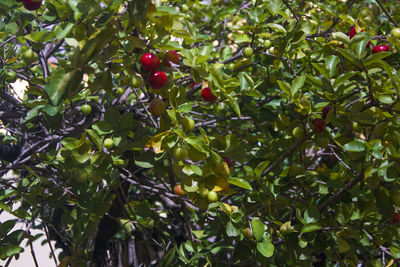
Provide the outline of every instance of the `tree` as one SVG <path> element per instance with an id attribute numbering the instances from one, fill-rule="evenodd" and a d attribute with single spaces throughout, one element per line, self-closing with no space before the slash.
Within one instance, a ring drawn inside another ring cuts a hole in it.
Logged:
<path id="1" fill-rule="evenodd" d="M 0 180 L 0 204 L 2 210 L 13 214 L 30 227 L 44 228 L 48 240 L 55 240 L 63 252 L 53 258 L 62 266 L 173 266 L 333 266 L 336 262 L 344 265 L 389 266 L 400 259 L 398 216 L 400 184 L 399 150 L 400 146 L 399 57 L 400 40 L 390 34 L 400 19 L 399 1 L 289 1 L 285 0 L 221 1 L 47 0 L 35 11 L 26 10 L 20 1 L 4 0 L 0 2 L 0 68 L 1 86 L 0 118 L 8 134 L 2 135 L 0 148 L 1 176 L 12 169 L 15 178 Z M 28 231 L 11 231 L 16 220 L 1 223 L 0 258 L 9 262 L 23 250 L 21 243 L 24 239 L 33 240 Z M 29 83 L 23 99 L 16 98 L 12 85 L 18 78 Z M 391 50 L 372 53 L 372 46 L 388 45 Z"/>

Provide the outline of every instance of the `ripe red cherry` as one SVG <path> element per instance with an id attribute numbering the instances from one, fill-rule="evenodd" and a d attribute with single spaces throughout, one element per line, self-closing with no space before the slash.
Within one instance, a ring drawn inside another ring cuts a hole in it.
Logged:
<path id="1" fill-rule="evenodd" d="M 193 83 L 191 83 L 190 87 L 192 88 L 197 85 L 194 81 Z"/>
<path id="2" fill-rule="evenodd" d="M 231 168 L 232 164 L 232 160 L 231 162 L 230 158 L 226 157 L 222 157 L 223 160 L 226 164 L 227 162 L 228 167 Z"/>
<path id="3" fill-rule="evenodd" d="M 350 39 L 352 39 L 357 33 L 356 29 L 353 25 L 353 27 L 351 27 L 349 33 L 348 34 Z"/>
<path id="4" fill-rule="evenodd" d="M 313 120 L 312 123 L 314 127 L 314 130 L 317 132 L 322 132 L 325 128 L 325 123 L 323 119 L 317 118 Z"/>
<path id="5" fill-rule="evenodd" d="M 322 118 L 325 120 L 328 113 L 332 108 L 329 106 L 325 106 L 324 108 L 323 106 L 322 113 Z"/>
<path id="6" fill-rule="evenodd" d="M 164 72 L 160 71 L 154 71 L 156 72 L 152 72 L 149 77 L 149 83 L 152 88 L 156 89 L 160 89 L 164 87 L 167 81 L 167 76 Z"/>
<path id="7" fill-rule="evenodd" d="M 142 69 L 146 71 L 154 71 L 159 67 L 160 61 L 158 56 L 154 54 L 150 53 L 146 53 L 142 55 L 141 60 Z"/>
<path id="8" fill-rule="evenodd" d="M 201 94 L 202 98 L 207 102 L 214 102 L 217 98 L 217 96 L 216 96 L 212 93 L 210 88 L 209 87 L 205 87 L 207 88 L 202 89 Z"/>
<path id="9" fill-rule="evenodd" d="M 174 62 L 172 63 L 177 64 L 179 63 L 179 56 L 177 52 L 173 50 L 171 50 L 167 52 L 164 57 L 163 62 L 166 66 L 171 67 L 171 66 L 170 62 Z"/>
<path id="10" fill-rule="evenodd" d="M 24 6 L 27 10 L 31 10 L 31 11 L 39 9 L 42 4 L 42 0 L 24 0 L 22 1 Z"/>
<path id="11" fill-rule="evenodd" d="M 392 219 L 392 223 L 398 223 L 400 221 L 400 217 L 398 212 L 395 212 L 393 218 Z"/>
<path id="12" fill-rule="evenodd" d="M 372 53 L 376 53 L 384 51 L 389 51 L 389 47 L 386 45 L 377 45 L 379 46 L 374 46 L 372 49 Z"/>

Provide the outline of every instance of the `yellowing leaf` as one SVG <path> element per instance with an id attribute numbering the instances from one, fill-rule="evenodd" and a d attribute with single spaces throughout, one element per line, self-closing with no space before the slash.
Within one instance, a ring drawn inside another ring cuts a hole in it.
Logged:
<path id="1" fill-rule="evenodd" d="M 170 131 L 166 131 L 161 133 L 160 133 L 150 138 L 150 140 L 146 143 L 145 147 L 148 148 L 153 148 L 154 153 L 159 154 L 165 151 L 161 149 L 161 147 L 162 141 L 165 136 L 170 133 Z"/>

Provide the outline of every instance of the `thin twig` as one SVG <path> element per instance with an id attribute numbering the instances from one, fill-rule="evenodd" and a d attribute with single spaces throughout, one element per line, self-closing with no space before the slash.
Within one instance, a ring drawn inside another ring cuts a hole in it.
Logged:
<path id="1" fill-rule="evenodd" d="M 46 236 L 49 246 L 52 256 L 52 257 L 54 260 L 56 266 L 58 266 L 58 264 L 57 259 L 55 255 L 54 250 L 51 244 L 49 235 L 48 230 L 46 224 L 42 224 L 44 225 L 44 229 Z"/>
<path id="2" fill-rule="evenodd" d="M 381 2 L 380 0 L 376 0 L 376 1 L 382 10 L 393 24 L 397 27 L 399 27 L 399 25 L 389 13 L 384 7 Z"/>

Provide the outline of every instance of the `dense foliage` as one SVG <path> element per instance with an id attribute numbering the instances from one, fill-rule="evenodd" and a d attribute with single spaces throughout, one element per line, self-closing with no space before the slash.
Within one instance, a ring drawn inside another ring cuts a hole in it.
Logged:
<path id="1" fill-rule="evenodd" d="M 34 240 L 29 231 L 32 227 L 44 229 L 48 240 L 54 240 L 62 252 L 55 260 L 61 266 L 330 266 L 339 263 L 347 266 L 389 266 L 400 259 L 400 230 L 397 210 L 400 206 L 400 111 L 399 92 L 400 28 L 400 3 L 396 0 L 357 1 L 319 0 L 226 1 L 88 0 L 46 0 L 40 5 L 34 1 L 1 0 L 0 5 L 0 119 L 7 132 L 0 137 L 1 178 L 12 169 L 15 177 L 0 180 L 0 211 L 11 213 L 27 225 L 27 230 L 11 230 L 18 220 L 3 221 L 0 226 L 0 258 L 10 263 L 23 249 L 22 240 Z M 29 82 L 23 98 L 19 98 L 14 91 L 17 79 Z"/>

